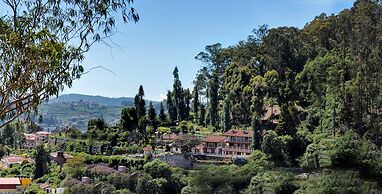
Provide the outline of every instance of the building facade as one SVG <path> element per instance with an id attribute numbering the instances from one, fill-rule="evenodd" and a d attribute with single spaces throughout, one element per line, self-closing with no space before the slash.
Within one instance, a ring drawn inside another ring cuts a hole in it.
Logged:
<path id="1" fill-rule="evenodd" d="M 253 139 L 253 130 L 230 130 L 222 135 L 218 136 L 208 136 L 202 139 L 202 143 L 195 149 L 194 154 L 209 155 L 221 156 L 225 157 L 242 156 L 246 156 L 250 155 L 252 150 L 251 146 Z"/>
<path id="2" fill-rule="evenodd" d="M 227 138 L 224 136 L 209 136 L 202 139 L 202 143 L 199 147 L 199 150 L 200 154 L 211 154 L 222 155 L 223 153 L 224 140 Z"/>
<path id="3" fill-rule="evenodd" d="M 30 149 L 35 147 L 44 143 L 48 143 L 50 138 L 50 132 L 44 131 L 40 131 L 35 133 L 30 134 L 24 133 L 24 140 L 23 147 L 27 149 Z"/>
<path id="4" fill-rule="evenodd" d="M 251 146 L 253 139 L 253 131 L 251 130 L 228 130 L 224 135 L 226 136 L 224 148 L 223 146 L 223 153 L 227 156 L 235 156 L 250 155 L 251 153 Z"/>

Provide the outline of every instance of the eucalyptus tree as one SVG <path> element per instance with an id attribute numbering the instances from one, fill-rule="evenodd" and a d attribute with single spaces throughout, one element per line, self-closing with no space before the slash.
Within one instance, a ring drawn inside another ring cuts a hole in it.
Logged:
<path id="1" fill-rule="evenodd" d="M 2 0 L 2 9 L 5 15 L 0 16 L 0 110 L 1 128 L 22 114 L 34 112 L 41 102 L 59 94 L 66 87 L 71 87 L 73 82 L 86 72 L 81 64 L 84 59 L 84 55 L 95 43 L 106 42 L 115 31 L 117 17 L 122 17 L 124 24 L 131 21 L 137 22 L 139 17 L 135 9 L 131 5 L 134 0 L 109 0 L 99 1 L 91 0 L 87 1 L 67 0 L 63 1 L 55 0 Z"/>

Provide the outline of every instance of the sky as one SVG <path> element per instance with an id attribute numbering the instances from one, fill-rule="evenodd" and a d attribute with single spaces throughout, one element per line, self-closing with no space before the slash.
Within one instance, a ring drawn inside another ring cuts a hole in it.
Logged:
<path id="1" fill-rule="evenodd" d="M 140 18 L 139 22 L 125 25 L 118 19 L 116 33 L 112 38 L 111 46 L 100 43 L 90 49 L 83 63 L 85 70 L 98 66 L 103 66 L 112 72 L 99 68 L 93 70 L 74 82 L 72 88 L 66 88 L 61 94 L 79 93 L 77 94 L 98 95 L 112 97 L 132 97 L 137 93 L 139 85 L 143 85 L 147 100 L 160 100 L 165 97 L 166 91 L 172 89 L 173 79 L 172 72 L 175 66 L 178 66 L 180 78 L 184 87 L 191 88 L 197 71 L 204 65 L 195 59 L 196 54 L 204 50 L 206 45 L 220 43 L 225 47 L 234 45 L 248 36 L 254 28 L 267 23 L 268 27 L 291 26 L 301 28 L 308 22 L 321 13 L 334 14 L 352 6 L 355 0 L 239 0 L 235 1 L 229 0 L 195 0 L 191 1 L 181 0 L 135 0 L 132 6 L 138 11 Z"/>

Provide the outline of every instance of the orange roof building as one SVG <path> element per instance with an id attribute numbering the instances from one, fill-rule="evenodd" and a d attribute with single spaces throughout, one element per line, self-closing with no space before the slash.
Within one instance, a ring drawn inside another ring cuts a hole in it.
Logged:
<path id="1" fill-rule="evenodd" d="M 19 178 L 0 178 L 0 193 L 13 193 L 17 192 L 17 187 L 22 185 Z"/>
<path id="2" fill-rule="evenodd" d="M 18 164 L 22 164 L 24 162 L 34 163 L 34 160 L 30 158 L 27 158 L 16 155 L 11 155 L 9 156 L 3 157 L 1 161 L 2 165 L 9 168 L 13 166 L 12 165 Z"/>
<path id="3" fill-rule="evenodd" d="M 253 130 L 228 130 L 224 135 L 228 138 L 226 138 L 224 147 L 223 148 L 223 154 L 230 156 L 244 155 L 246 156 L 251 154 L 251 144 L 253 140 Z"/>
<path id="4" fill-rule="evenodd" d="M 208 136 L 202 139 L 202 143 L 198 146 L 198 149 L 201 154 L 214 154 L 221 155 L 223 154 L 222 149 L 223 149 L 224 141 L 226 137 L 224 136 Z"/>

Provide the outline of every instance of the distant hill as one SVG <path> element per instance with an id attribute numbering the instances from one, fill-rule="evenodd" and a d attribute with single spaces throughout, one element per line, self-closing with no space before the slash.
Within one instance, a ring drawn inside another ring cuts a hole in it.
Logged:
<path id="1" fill-rule="evenodd" d="M 65 94 L 53 99 L 49 100 L 49 104 L 61 103 L 66 102 L 76 102 L 83 101 L 92 103 L 96 103 L 100 105 L 111 106 L 115 106 L 119 107 L 126 106 L 130 106 L 134 105 L 134 98 L 130 97 L 125 97 L 113 98 L 101 96 L 97 96 L 78 94 Z"/>
<path id="2" fill-rule="evenodd" d="M 68 126 L 74 126 L 84 131 L 87 127 L 88 120 L 94 118 L 103 118 L 108 124 L 114 124 L 119 122 L 121 110 L 124 107 L 129 107 L 134 105 L 134 98 L 129 97 L 109 98 L 111 97 L 96 96 L 77 94 L 66 94 L 50 100 L 46 103 L 41 104 L 39 108 L 39 115 L 43 116 L 42 126 L 51 129 L 62 128 Z M 160 102 L 154 101 L 152 102 L 156 110 L 159 111 L 160 106 Z M 147 107 L 150 101 L 146 101 Z"/>

